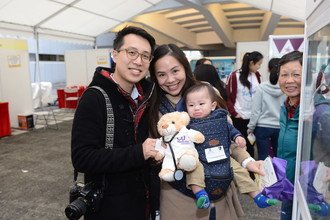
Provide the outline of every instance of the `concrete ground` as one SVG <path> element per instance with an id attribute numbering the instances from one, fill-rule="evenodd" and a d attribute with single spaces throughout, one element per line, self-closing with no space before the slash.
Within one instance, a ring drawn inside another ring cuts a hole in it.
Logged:
<path id="1" fill-rule="evenodd" d="M 70 141 L 72 121 L 72 115 L 63 114 L 57 112 L 56 118 L 60 121 L 58 130 L 50 129 L 38 129 L 27 132 L 14 131 L 12 136 L 0 138 L 0 220 L 62 220 L 66 219 L 64 212 L 65 207 L 68 203 L 68 194 L 69 188 L 72 184 L 72 167 L 70 159 Z M 241 195 L 240 200 L 246 215 L 241 220 L 250 220 L 279 219 L 279 214 L 280 206 L 272 207 L 265 209 L 259 209 L 247 195 Z"/>

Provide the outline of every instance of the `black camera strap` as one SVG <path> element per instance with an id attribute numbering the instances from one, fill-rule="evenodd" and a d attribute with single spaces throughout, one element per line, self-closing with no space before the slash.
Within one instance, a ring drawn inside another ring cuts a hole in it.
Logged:
<path id="1" fill-rule="evenodd" d="M 107 118 L 106 129 L 106 133 L 105 148 L 108 149 L 113 149 L 114 133 L 114 117 L 113 110 L 110 99 L 109 98 L 107 94 L 101 87 L 96 86 L 92 86 L 88 88 L 90 88 L 99 90 L 103 95 L 105 99 L 106 104 Z"/>
<path id="2" fill-rule="evenodd" d="M 100 91 L 103 95 L 105 99 L 106 107 L 107 118 L 106 127 L 106 132 L 105 149 L 113 149 L 114 133 L 114 117 L 112 105 L 110 100 L 107 94 L 101 87 L 96 86 L 92 86 L 88 88 L 91 89 L 95 89 Z M 76 184 L 78 176 L 78 173 L 75 169 L 74 172 L 74 181 Z M 105 175 L 104 173 L 102 184 L 104 188 L 105 186 Z"/>

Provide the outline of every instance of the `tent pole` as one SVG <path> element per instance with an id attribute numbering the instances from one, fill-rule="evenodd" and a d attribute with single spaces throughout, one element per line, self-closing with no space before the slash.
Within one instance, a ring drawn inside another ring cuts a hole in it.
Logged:
<path id="1" fill-rule="evenodd" d="M 93 49 L 94 47 L 94 49 L 98 49 L 96 38 L 95 36 L 94 41 Z"/>
<path id="2" fill-rule="evenodd" d="M 38 88 L 39 106 L 37 107 L 42 107 L 42 99 L 41 82 L 40 66 L 39 61 L 39 36 L 36 28 L 34 28 L 34 36 L 36 44 L 36 53 L 35 70 L 35 76 L 36 81 L 38 84 Z"/>

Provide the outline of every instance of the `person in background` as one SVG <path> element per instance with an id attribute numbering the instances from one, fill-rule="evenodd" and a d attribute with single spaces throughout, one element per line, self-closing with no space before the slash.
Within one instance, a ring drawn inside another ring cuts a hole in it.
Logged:
<path id="1" fill-rule="evenodd" d="M 149 121 L 150 133 L 153 138 L 159 138 L 160 136 L 157 131 L 156 125 L 161 115 L 169 112 L 180 111 L 186 111 L 184 102 L 182 97 L 186 90 L 196 83 L 194 78 L 188 61 L 182 50 L 173 44 L 159 46 L 154 53 L 154 58 L 149 67 L 151 80 L 155 83 L 155 90 L 150 101 L 150 105 L 154 107 L 150 109 L 150 119 Z M 209 219 L 210 215 L 209 209 L 196 209 L 194 203 L 194 198 L 189 197 L 181 193 L 175 189 L 168 182 L 161 182 L 160 203 L 160 215 L 163 220 L 171 219 L 192 220 L 196 219 L 203 220 Z M 237 219 L 242 216 L 243 212 L 238 199 L 236 188 L 232 182 L 224 198 L 213 202 L 216 209 L 216 219 L 231 220 Z M 231 155 L 241 164 L 246 159 L 250 157 L 245 150 L 238 147 Z M 252 171 L 260 173 L 260 167 L 257 162 L 249 162 L 246 167 Z"/>
<path id="2" fill-rule="evenodd" d="M 247 125 L 248 125 L 252 109 L 252 101 L 254 97 L 257 87 L 261 81 L 260 77 L 260 73 L 258 71 L 262 63 L 263 59 L 263 55 L 256 51 L 248 52 L 244 55 L 241 68 L 231 73 L 228 78 L 226 87 L 227 95 L 227 107 L 233 121 L 233 125 L 241 132 L 246 139 L 247 143 L 247 150 L 252 157 L 254 157 L 254 148 L 252 144 L 247 140 Z"/>
<path id="3" fill-rule="evenodd" d="M 272 156 L 276 155 L 277 151 L 278 139 L 280 127 L 279 124 L 280 107 L 284 100 L 285 96 L 281 90 L 278 84 L 278 66 L 279 58 L 272 58 L 268 64 L 268 68 L 270 73 L 268 81 L 262 83 L 257 87 L 256 92 L 252 101 L 252 110 L 248 126 L 247 134 L 254 133 L 256 139 L 256 143 L 258 151 L 258 160 L 264 160 L 269 154 L 269 152 L 273 151 Z"/>
<path id="4" fill-rule="evenodd" d="M 209 83 L 218 90 L 221 96 L 225 101 L 227 100 L 227 96 L 225 86 L 226 86 L 224 82 L 220 79 L 218 73 L 216 69 L 213 65 L 206 64 L 202 64 L 198 66 L 197 66 L 195 70 L 194 71 L 194 75 L 197 80 L 201 81 L 205 81 Z"/>
<path id="5" fill-rule="evenodd" d="M 143 29 L 129 25 L 118 32 L 113 44 L 114 49 L 112 53 L 116 67 L 112 73 L 109 68 L 97 67 L 89 87 L 94 86 L 101 87 L 109 97 L 113 109 L 114 125 L 113 147 L 106 148 L 105 143 L 106 136 L 107 114 L 106 101 L 101 92 L 94 89 L 87 89 L 81 98 L 73 120 L 71 147 L 72 162 L 75 170 L 85 174 L 85 183 L 93 182 L 104 189 L 99 211 L 85 214 L 85 219 L 89 220 L 94 219 L 100 220 L 117 219 L 135 219 L 144 220 L 148 218 L 148 197 L 150 177 L 149 172 L 150 168 L 148 160 L 156 155 L 155 146 L 156 140 L 149 138 L 149 131 L 147 121 L 147 105 L 154 86 L 145 80 L 152 56 L 155 44 L 155 39 Z"/>
<path id="6" fill-rule="evenodd" d="M 280 130 L 278 142 L 277 157 L 287 160 L 286 175 L 292 184 L 294 184 L 295 174 L 296 155 L 298 132 L 299 117 L 300 97 L 301 89 L 302 69 L 303 53 L 298 51 L 294 51 L 282 56 L 279 62 L 279 77 L 278 79 L 279 85 L 282 91 L 287 97 L 284 103 L 281 107 L 280 114 Z M 281 220 L 291 220 L 292 214 L 292 202 L 282 202 L 281 213 Z"/>
<path id="7" fill-rule="evenodd" d="M 198 60 L 197 59 L 195 66 L 195 70 L 199 65 L 204 64 L 213 65 L 212 61 L 210 59 L 206 58 L 202 58 Z"/>

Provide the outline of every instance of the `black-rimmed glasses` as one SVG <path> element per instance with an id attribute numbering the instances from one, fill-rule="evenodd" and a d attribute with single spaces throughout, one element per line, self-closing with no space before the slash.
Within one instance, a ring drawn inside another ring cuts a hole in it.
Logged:
<path id="1" fill-rule="evenodd" d="M 138 58 L 140 56 L 142 61 L 145 63 L 150 63 L 153 57 L 151 54 L 145 53 L 140 53 L 136 50 L 131 48 L 129 48 L 125 49 L 115 50 L 118 52 L 125 51 L 128 58 L 132 60 L 134 60 Z"/>

